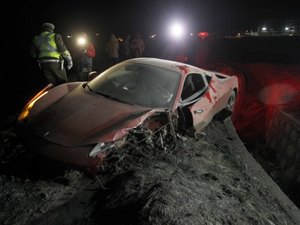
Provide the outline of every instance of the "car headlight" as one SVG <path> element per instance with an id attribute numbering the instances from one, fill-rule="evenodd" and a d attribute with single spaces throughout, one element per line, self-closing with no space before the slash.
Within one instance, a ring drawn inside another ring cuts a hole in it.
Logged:
<path id="1" fill-rule="evenodd" d="M 46 94 L 48 92 L 46 92 L 42 93 L 42 94 L 38 96 L 33 98 L 24 108 L 21 113 L 18 117 L 18 121 L 20 121 L 26 119 L 29 115 L 29 113 L 36 101 Z"/>
<path id="2" fill-rule="evenodd" d="M 42 90 L 31 99 L 23 109 L 22 111 L 18 117 L 18 121 L 20 121 L 26 119 L 29 115 L 30 111 L 37 100 L 38 100 L 46 94 L 49 92 L 47 91 L 53 87 L 53 84 L 50 84 L 48 85 Z"/>
<path id="3" fill-rule="evenodd" d="M 105 143 L 101 142 L 99 143 L 95 146 L 94 147 L 90 152 L 89 155 L 89 157 L 93 157 L 94 158 L 98 156 L 96 155 L 100 155 L 98 154 L 109 149 L 113 147 L 114 147 L 115 144 L 113 143 Z"/>

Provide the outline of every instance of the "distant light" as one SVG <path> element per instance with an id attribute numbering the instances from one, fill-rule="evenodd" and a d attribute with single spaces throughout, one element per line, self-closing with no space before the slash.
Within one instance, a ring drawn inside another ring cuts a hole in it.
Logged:
<path id="1" fill-rule="evenodd" d="M 151 34 L 149 37 L 150 39 L 154 39 L 156 36 L 156 34 Z"/>
<path id="2" fill-rule="evenodd" d="M 266 27 L 262 27 L 262 31 L 266 31 L 268 29 Z"/>
<path id="3" fill-rule="evenodd" d="M 101 34 L 97 33 L 96 32 L 96 36 L 99 36 Z"/>
<path id="4" fill-rule="evenodd" d="M 79 37 L 77 40 L 78 45 L 82 45 L 81 46 L 86 44 L 87 41 L 86 38 L 82 37 Z"/>
<path id="5" fill-rule="evenodd" d="M 67 35 L 67 38 L 72 38 L 72 36 L 71 35 Z"/>
<path id="6" fill-rule="evenodd" d="M 170 29 L 171 33 L 171 34 L 173 37 L 178 38 L 182 37 L 184 33 L 184 30 L 182 25 L 178 23 L 174 24 L 173 24 Z"/>
<path id="7" fill-rule="evenodd" d="M 195 34 L 191 33 L 190 32 L 190 36 L 193 36 Z"/>
<path id="8" fill-rule="evenodd" d="M 199 37 L 203 40 L 207 38 L 209 35 L 209 33 L 207 32 L 200 32 L 197 34 L 198 36 Z"/>
<path id="9" fill-rule="evenodd" d="M 289 27 L 285 27 L 285 31 L 289 31 Z"/>

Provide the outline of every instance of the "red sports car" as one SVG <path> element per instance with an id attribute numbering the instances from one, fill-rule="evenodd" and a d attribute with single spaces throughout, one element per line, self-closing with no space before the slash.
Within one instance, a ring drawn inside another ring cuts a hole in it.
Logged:
<path id="1" fill-rule="evenodd" d="M 18 118 L 18 127 L 19 134 L 33 150 L 40 154 L 52 159 L 59 161 L 83 171 L 92 176 L 98 172 L 109 151 L 120 151 L 127 143 L 136 144 L 143 143 L 157 148 L 165 146 L 167 142 L 174 140 L 178 134 L 194 134 L 198 132 L 210 122 L 216 114 L 224 110 L 233 110 L 234 103 L 238 92 L 238 81 L 237 77 L 201 69 L 187 64 L 155 58 L 137 58 L 124 61 L 106 70 L 88 82 L 72 82 L 53 87 L 49 85 L 35 96 L 24 108 Z"/>

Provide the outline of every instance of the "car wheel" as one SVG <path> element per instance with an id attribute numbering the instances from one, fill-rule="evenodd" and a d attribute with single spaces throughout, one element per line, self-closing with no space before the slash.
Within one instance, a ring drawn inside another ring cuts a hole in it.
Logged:
<path id="1" fill-rule="evenodd" d="M 219 112 L 215 115 L 213 119 L 215 119 L 219 121 L 223 121 L 232 114 L 234 106 L 236 99 L 236 95 L 235 91 L 232 90 L 231 94 L 229 98 L 225 107 Z"/>
<path id="2" fill-rule="evenodd" d="M 178 132 L 184 135 L 188 135 L 189 136 L 194 137 L 195 129 L 194 131 L 193 122 L 193 118 L 191 113 L 188 107 L 186 106 L 182 108 L 179 107 L 178 110 Z"/>
<path id="3" fill-rule="evenodd" d="M 228 100 L 227 104 L 225 108 L 226 110 L 233 111 L 234 106 L 236 99 L 236 95 L 235 91 L 232 90 L 232 92 Z"/>

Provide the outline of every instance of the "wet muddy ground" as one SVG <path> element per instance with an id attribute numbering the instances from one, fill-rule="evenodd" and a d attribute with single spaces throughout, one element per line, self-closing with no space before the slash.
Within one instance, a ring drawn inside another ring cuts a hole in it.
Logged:
<path id="1" fill-rule="evenodd" d="M 221 121 L 214 121 L 196 138 L 178 139 L 177 147 L 172 150 L 158 151 L 154 149 L 133 147 L 128 149 L 110 154 L 105 165 L 103 173 L 99 177 L 101 185 L 94 179 L 90 179 L 83 174 L 73 170 L 64 170 L 39 160 L 18 141 L 10 122 L 4 122 L 1 137 L 0 194 L 1 209 L 0 216 L 0 224 L 10 225 L 15 224 L 21 225 L 46 224 L 84 224 L 88 225 L 97 224 L 216 224 L 264 224 L 268 225 L 279 224 L 298 224 L 297 217 L 298 210 L 280 191 L 275 193 L 276 185 L 265 175 L 260 166 L 254 165 L 256 171 L 252 170 L 254 161 L 250 162 L 244 157 L 245 151 L 240 145 L 240 140 L 229 131 Z M 11 117 L 5 121 L 14 121 Z"/>

